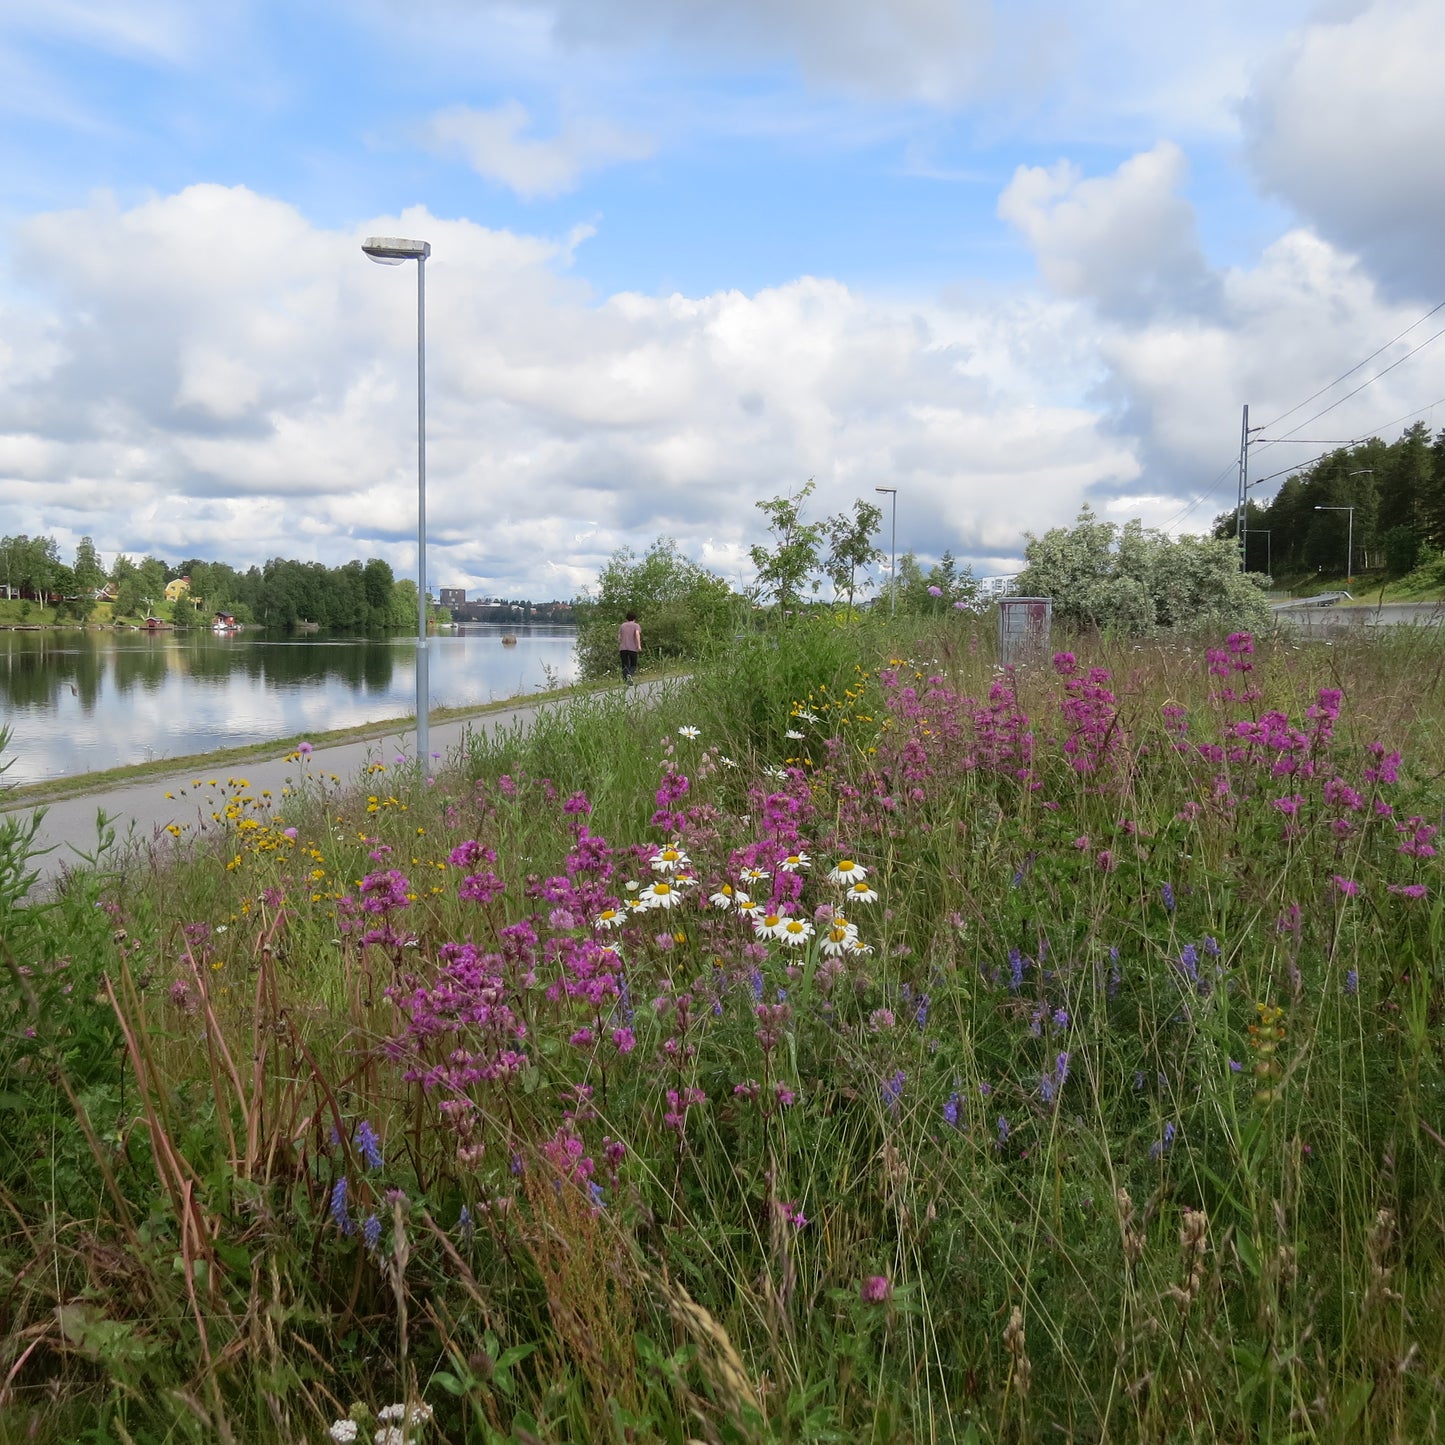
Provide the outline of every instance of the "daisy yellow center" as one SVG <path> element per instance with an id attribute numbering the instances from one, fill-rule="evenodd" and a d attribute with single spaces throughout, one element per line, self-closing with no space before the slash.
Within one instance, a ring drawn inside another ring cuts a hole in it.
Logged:
<path id="1" fill-rule="evenodd" d="M 787 931 L 794 933 L 801 932 L 803 928 L 803 924 L 797 920 L 791 920 L 786 925 Z"/>
<path id="2" fill-rule="evenodd" d="M 842 859 L 838 866 L 840 872 L 847 872 L 852 871 L 855 866 L 854 860 L 848 859 Z"/>
<path id="3" fill-rule="evenodd" d="M 670 885 L 664 883 L 659 883 L 654 885 L 654 893 L 659 895 L 671 892 Z"/>

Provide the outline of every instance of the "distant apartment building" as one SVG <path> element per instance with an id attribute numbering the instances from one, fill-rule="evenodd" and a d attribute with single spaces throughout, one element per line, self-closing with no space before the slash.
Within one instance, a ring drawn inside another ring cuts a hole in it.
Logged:
<path id="1" fill-rule="evenodd" d="M 443 587 L 440 590 L 440 605 L 444 607 L 464 606 L 467 600 L 465 588 Z"/>

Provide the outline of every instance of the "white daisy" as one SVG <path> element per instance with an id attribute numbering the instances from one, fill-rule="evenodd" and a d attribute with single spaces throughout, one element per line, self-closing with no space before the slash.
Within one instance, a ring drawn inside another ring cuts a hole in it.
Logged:
<path id="1" fill-rule="evenodd" d="M 780 766 L 776 766 L 763 769 L 764 775 L 771 779 L 779 781 L 787 781 L 789 777 L 788 769 Z"/>
<path id="2" fill-rule="evenodd" d="M 877 902 L 879 894 L 865 881 L 860 880 L 849 888 L 846 895 L 850 900 L 860 903 L 869 904 Z"/>
<path id="3" fill-rule="evenodd" d="M 793 715 L 803 721 L 816 724 L 819 721 L 818 716 L 812 712 L 807 710 L 800 710 Z"/>
<path id="4" fill-rule="evenodd" d="M 678 728 L 678 734 L 683 737 L 690 739 L 695 739 L 700 736 L 700 731 L 697 727 L 691 726 L 683 726 Z"/>
<path id="5" fill-rule="evenodd" d="M 802 947 L 814 933 L 814 926 L 805 919 L 795 918 L 787 918 L 783 920 L 782 926 L 775 936 L 781 939 L 784 944 L 794 947 Z"/>
<path id="6" fill-rule="evenodd" d="M 779 870 L 785 872 L 795 872 L 811 868 L 811 859 L 807 852 L 800 852 L 790 855 L 779 863 Z"/>
<path id="7" fill-rule="evenodd" d="M 675 842 L 661 848 L 651 857 L 650 864 L 654 871 L 666 874 L 674 874 L 689 864 L 689 858 Z"/>
<path id="8" fill-rule="evenodd" d="M 725 755 L 719 755 L 719 762 L 724 766 L 731 769 L 736 769 L 739 765 L 735 760 Z"/>
<path id="9" fill-rule="evenodd" d="M 682 894 L 670 883 L 664 880 L 658 880 L 642 890 L 639 896 L 642 906 L 648 909 L 668 910 L 678 905 L 682 900 Z"/>
<path id="10" fill-rule="evenodd" d="M 753 901 L 746 893 L 737 893 L 736 910 L 740 916 L 751 921 L 761 917 L 763 912 L 762 905 Z"/>
<path id="11" fill-rule="evenodd" d="M 753 925 L 758 936 L 762 938 L 772 938 L 781 936 L 784 927 L 788 920 L 781 914 L 760 912 L 759 916 L 754 918 Z"/>
<path id="12" fill-rule="evenodd" d="M 739 896 L 730 884 L 723 883 L 718 890 L 709 897 L 710 904 L 718 909 L 726 910 L 734 905 Z"/>
<path id="13" fill-rule="evenodd" d="M 857 928 L 853 925 L 841 922 L 835 918 L 828 930 L 822 937 L 821 950 L 825 956 L 837 957 L 851 950 L 857 938 Z"/>
<path id="14" fill-rule="evenodd" d="M 802 732 L 792 729 L 785 731 L 785 738 L 792 740 L 804 740 L 805 736 Z"/>
<path id="15" fill-rule="evenodd" d="M 622 909 L 609 907 L 602 910 L 594 921 L 596 927 L 609 930 L 620 926 L 624 920 L 624 913 Z"/>
<path id="16" fill-rule="evenodd" d="M 765 881 L 771 876 L 769 870 L 753 867 L 741 870 L 740 881 L 745 884 L 751 884 Z"/>
<path id="17" fill-rule="evenodd" d="M 851 884 L 867 877 L 868 870 L 860 864 L 850 858 L 843 858 L 828 874 L 828 880 L 835 883 Z"/>

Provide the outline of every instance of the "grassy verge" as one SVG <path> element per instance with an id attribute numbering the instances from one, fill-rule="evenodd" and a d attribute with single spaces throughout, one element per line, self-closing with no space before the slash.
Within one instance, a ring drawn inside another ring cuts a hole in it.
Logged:
<path id="1" fill-rule="evenodd" d="M 1440 1133 L 1445 936 L 1437 845 L 1445 656 L 1434 635 L 1343 640 L 1331 649 L 1275 643 L 1109 645 L 1009 676 L 967 626 L 890 633 L 883 620 L 750 639 L 651 706 L 617 691 L 588 695 L 475 749 L 435 785 L 381 766 L 362 793 L 302 795 L 283 819 L 238 791 L 223 836 L 118 876 L 81 873 L 47 909 L 0 910 L 0 943 L 11 967 L 0 1010 L 0 1436 L 40 1440 L 692 1441 L 1381 1440 L 1432 1439 L 1445 1375 L 1445 1140 Z"/>

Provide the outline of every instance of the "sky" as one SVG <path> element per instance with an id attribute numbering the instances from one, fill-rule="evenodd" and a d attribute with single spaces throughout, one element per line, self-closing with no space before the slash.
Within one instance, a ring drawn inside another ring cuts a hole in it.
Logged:
<path id="1" fill-rule="evenodd" d="M 897 546 L 930 562 L 947 550 L 981 576 L 1017 570 L 1026 534 L 1069 523 L 1086 503 L 1109 520 L 1200 532 L 1233 503 L 1242 405 L 1260 431 L 1250 474 L 1285 471 L 1347 440 L 1445 424 L 1445 299 L 1445 7 L 1436 0 L 1205 0 L 1193 7 L 1096 0 L 377 0 L 0 0 L 0 532 L 55 535 L 65 561 L 85 534 L 102 552 L 229 561 L 387 559 L 400 576 L 416 571 L 416 265 L 373 266 L 359 248 L 370 234 L 426 239 L 428 583 L 488 595 L 571 598 L 624 546 L 642 552 L 661 535 L 739 587 L 752 580 L 748 548 L 767 539 L 759 502 L 815 481 L 807 515 L 818 521 L 864 499 L 896 508 Z"/>

